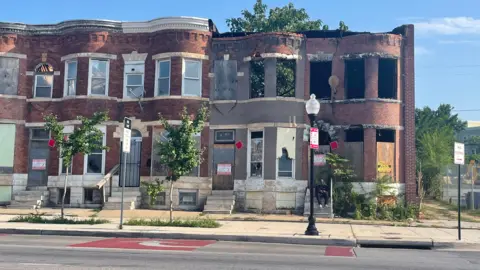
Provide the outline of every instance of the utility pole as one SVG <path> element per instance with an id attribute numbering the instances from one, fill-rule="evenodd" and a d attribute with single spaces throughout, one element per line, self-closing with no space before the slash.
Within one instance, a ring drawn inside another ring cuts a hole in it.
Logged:
<path id="1" fill-rule="evenodd" d="M 120 220 L 119 229 L 123 229 L 123 223 L 124 201 L 124 193 L 126 178 L 126 164 L 127 154 L 130 153 L 131 131 L 131 119 L 125 117 L 124 119 L 123 140 L 122 144 L 123 160 L 122 186 L 121 199 L 121 205 Z"/>

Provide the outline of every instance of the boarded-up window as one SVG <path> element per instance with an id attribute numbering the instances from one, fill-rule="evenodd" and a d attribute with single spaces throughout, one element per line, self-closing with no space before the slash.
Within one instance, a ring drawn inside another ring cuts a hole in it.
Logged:
<path id="1" fill-rule="evenodd" d="M 0 57 L 0 94 L 11 95 L 17 95 L 18 86 L 19 64 L 19 60 L 15 58 Z"/>
<path id="2" fill-rule="evenodd" d="M 349 160 L 349 163 L 353 170 L 356 177 L 363 178 L 364 168 L 364 130 L 360 128 L 345 130 L 345 143 L 344 148 L 345 158 Z"/>
<path id="3" fill-rule="evenodd" d="M 237 82 L 237 60 L 217 60 L 214 65 L 215 83 L 214 100 L 236 100 Z"/>
<path id="4" fill-rule="evenodd" d="M 395 179 L 395 130 L 377 130 L 376 138 L 377 142 L 377 178 L 381 178 L 387 175 Z"/>
<path id="5" fill-rule="evenodd" d="M 13 172 L 14 157 L 15 139 L 15 135 L 16 129 L 14 124 L 0 124 L 0 174 L 12 174 Z"/>

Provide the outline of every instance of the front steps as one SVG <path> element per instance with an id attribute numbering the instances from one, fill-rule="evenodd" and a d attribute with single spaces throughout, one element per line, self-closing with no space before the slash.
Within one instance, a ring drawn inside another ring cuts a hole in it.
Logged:
<path id="1" fill-rule="evenodd" d="M 330 200 L 327 201 L 327 205 L 325 207 L 321 207 L 318 202 L 315 196 L 314 199 L 314 215 L 315 217 L 326 218 L 330 218 L 331 216 L 331 211 Z M 311 189 L 307 188 L 305 198 L 304 211 L 304 215 L 305 217 L 309 216 L 310 212 L 310 190 Z"/>
<path id="2" fill-rule="evenodd" d="M 210 214 L 231 214 L 234 207 L 235 201 L 235 196 L 232 190 L 213 190 L 212 195 L 208 195 L 206 203 L 204 207 L 203 213 Z"/>
<path id="3" fill-rule="evenodd" d="M 49 199 L 50 194 L 47 187 L 28 187 L 27 190 L 15 192 L 13 198 L 9 206 L 10 208 L 25 209 L 33 209 L 36 204 L 37 206 L 37 201 L 42 200 L 40 207 L 45 207 Z"/>
<path id="4" fill-rule="evenodd" d="M 141 193 L 138 187 L 125 187 L 124 192 L 124 201 L 123 206 L 125 210 L 136 209 L 140 207 L 141 203 Z M 108 197 L 107 201 L 102 209 L 109 210 L 117 210 L 121 209 L 121 201 L 122 187 L 116 187 L 112 189 L 112 196 Z"/>

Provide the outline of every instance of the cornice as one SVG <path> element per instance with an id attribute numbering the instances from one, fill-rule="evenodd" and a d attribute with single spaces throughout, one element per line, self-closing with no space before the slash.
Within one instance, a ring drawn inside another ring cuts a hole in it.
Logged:
<path id="1" fill-rule="evenodd" d="M 163 30 L 194 30 L 209 32 L 209 19 L 193 17 L 166 17 L 142 22 L 126 22 L 107 20 L 73 20 L 65 21 L 55 24 L 41 24 L 35 25 L 31 24 L 17 23 L 0 22 L 0 33 L 7 33 L 33 35 L 49 35 L 62 34 L 74 31 L 90 30 L 126 33 L 150 33 Z"/>

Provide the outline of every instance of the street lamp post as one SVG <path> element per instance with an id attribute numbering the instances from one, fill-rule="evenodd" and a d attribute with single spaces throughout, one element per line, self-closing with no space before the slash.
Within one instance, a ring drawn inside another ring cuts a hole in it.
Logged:
<path id="1" fill-rule="evenodd" d="M 308 220 L 308 226 L 305 232 L 305 235 L 319 235 L 318 231 L 315 224 L 314 209 L 314 155 L 314 149 L 310 147 L 310 176 L 309 180 L 310 194 L 310 212 Z M 315 119 L 320 109 L 320 103 L 316 99 L 316 95 L 312 94 L 309 99 L 306 103 L 305 107 L 310 121 L 310 127 L 313 127 Z"/>

